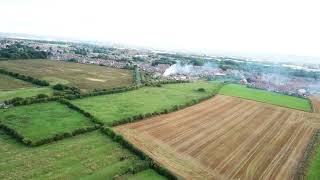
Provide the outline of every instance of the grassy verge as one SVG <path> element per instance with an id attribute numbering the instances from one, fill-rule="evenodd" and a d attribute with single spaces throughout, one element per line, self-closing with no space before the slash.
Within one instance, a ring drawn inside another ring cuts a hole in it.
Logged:
<path id="1" fill-rule="evenodd" d="M 123 179 L 132 180 L 166 180 L 166 178 L 162 176 L 160 176 L 157 172 L 152 169 L 149 169 L 142 171 L 131 176 L 125 178 Z"/>
<path id="2" fill-rule="evenodd" d="M 116 122 L 124 119 L 156 112 L 163 112 L 166 110 L 175 106 L 183 105 L 194 102 L 212 96 L 216 91 L 220 84 L 221 83 L 207 83 L 201 82 L 197 83 L 187 83 L 162 85 L 161 87 L 144 87 L 137 90 L 115 94 L 92 97 L 70 101 L 75 105 L 88 112 L 105 124 L 110 125 Z M 199 91 L 200 87 L 204 89 L 204 91 Z"/>
<path id="3" fill-rule="evenodd" d="M 319 179 L 320 175 L 320 130 L 318 130 L 311 141 L 311 146 L 309 154 L 309 158 L 307 155 L 306 162 L 308 163 L 306 167 L 307 167 L 306 179 L 311 180 L 315 180 Z"/>
<path id="4" fill-rule="evenodd" d="M 307 99 L 291 96 L 290 96 L 268 91 L 255 89 L 240 85 L 234 84 L 228 84 L 221 88 L 220 92 L 219 93 L 224 95 L 233 96 L 256 101 L 267 103 L 280 106 L 309 112 L 311 111 L 311 105 L 309 100 Z"/>

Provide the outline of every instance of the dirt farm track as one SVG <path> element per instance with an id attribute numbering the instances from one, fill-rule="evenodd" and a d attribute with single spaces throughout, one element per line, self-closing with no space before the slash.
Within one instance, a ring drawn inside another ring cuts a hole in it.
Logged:
<path id="1" fill-rule="evenodd" d="M 320 115 L 280 107 L 238 98 L 219 95 L 213 98 L 191 107 L 179 111 L 137 122 L 116 127 L 115 130 L 163 165 L 179 176 L 188 179 L 277 179 L 281 180 L 292 179 L 305 150 L 309 140 L 316 129 L 320 127 Z"/>
<path id="2" fill-rule="evenodd" d="M 320 95 L 316 95 L 318 96 L 311 96 L 310 99 L 312 102 L 313 108 L 313 112 L 318 113 L 320 113 Z"/>

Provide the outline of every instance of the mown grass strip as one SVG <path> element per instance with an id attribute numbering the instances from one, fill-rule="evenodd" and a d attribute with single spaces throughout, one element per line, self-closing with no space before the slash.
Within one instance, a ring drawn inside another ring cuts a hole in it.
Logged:
<path id="1" fill-rule="evenodd" d="M 251 100 L 267 103 L 284 107 L 300 110 L 308 112 L 311 112 L 311 104 L 309 100 L 308 99 L 285 95 L 278 93 L 262 90 L 251 88 L 246 87 L 246 86 L 235 84 L 228 84 L 221 88 L 221 89 L 219 93 L 223 95 L 232 96 L 238 97 Z"/>

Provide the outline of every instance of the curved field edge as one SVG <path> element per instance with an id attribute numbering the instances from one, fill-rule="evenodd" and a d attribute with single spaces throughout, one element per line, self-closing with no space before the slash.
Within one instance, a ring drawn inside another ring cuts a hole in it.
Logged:
<path id="1" fill-rule="evenodd" d="M 90 113 L 100 121 L 107 125 L 119 125 L 116 123 L 123 122 L 127 123 L 137 119 L 142 119 L 146 116 L 156 115 L 170 112 L 181 108 L 182 107 L 190 106 L 200 101 L 211 97 L 218 92 L 222 85 L 221 83 L 214 83 L 198 82 L 196 83 L 184 83 L 163 85 L 160 87 L 143 87 L 136 90 L 115 94 L 105 95 L 73 100 L 71 102 L 80 108 Z M 199 91 L 202 87 L 205 91 Z"/>
<path id="2" fill-rule="evenodd" d="M 311 102 L 307 99 L 296 97 L 268 91 L 259 89 L 249 88 L 243 85 L 233 84 L 227 84 L 222 87 L 219 92 L 220 94 L 230 96 L 239 97 L 245 99 L 253 100 L 256 101 L 275 105 L 288 108 L 310 112 L 312 111 L 312 107 Z"/>
<path id="3" fill-rule="evenodd" d="M 320 113 L 320 95 L 314 95 L 309 97 L 312 103 L 312 109 L 314 113 Z"/>

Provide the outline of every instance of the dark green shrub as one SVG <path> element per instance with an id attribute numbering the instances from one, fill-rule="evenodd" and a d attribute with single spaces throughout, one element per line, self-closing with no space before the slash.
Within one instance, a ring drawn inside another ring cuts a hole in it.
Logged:
<path id="1" fill-rule="evenodd" d="M 49 96 L 45 94 L 39 94 L 35 97 L 39 99 L 45 98 L 48 98 Z"/>

